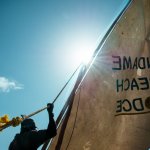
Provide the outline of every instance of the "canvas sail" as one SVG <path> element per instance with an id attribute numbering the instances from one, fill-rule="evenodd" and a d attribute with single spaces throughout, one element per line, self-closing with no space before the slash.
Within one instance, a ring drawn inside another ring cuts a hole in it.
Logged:
<path id="1" fill-rule="evenodd" d="M 62 131 L 60 126 L 57 136 L 53 140 L 48 150 L 58 150 L 56 145 L 60 144 L 59 149 L 62 150 L 132 150 L 147 150 L 150 146 L 150 72 L 150 0 L 134 0 L 116 24 L 114 28 L 109 35 L 103 46 L 97 49 L 98 54 L 95 58 L 79 88 L 74 96 L 72 107 L 66 126 L 63 130 L 63 135 L 61 138 L 61 142 L 58 142 Z"/>

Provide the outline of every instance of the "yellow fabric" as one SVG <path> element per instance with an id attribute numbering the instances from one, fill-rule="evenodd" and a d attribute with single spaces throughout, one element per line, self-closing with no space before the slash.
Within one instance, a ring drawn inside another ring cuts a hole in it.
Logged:
<path id="1" fill-rule="evenodd" d="M 0 117 L 0 123 L 6 123 L 10 121 L 9 118 L 9 116 L 7 115 L 2 116 L 4 117 Z"/>
<path id="2" fill-rule="evenodd" d="M 17 126 L 23 121 L 23 119 L 19 117 L 17 117 L 13 118 L 10 122 L 8 115 L 4 115 L 3 117 L 0 117 L 0 131 L 1 131 L 6 128 L 10 126 L 16 127 Z"/>
<path id="3" fill-rule="evenodd" d="M 9 121 L 10 123 L 9 116 L 7 115 L 3 115 L 5 116 L 0 117 L 0 131 L 2 131 L 4 125 L 8 123 Z"/>

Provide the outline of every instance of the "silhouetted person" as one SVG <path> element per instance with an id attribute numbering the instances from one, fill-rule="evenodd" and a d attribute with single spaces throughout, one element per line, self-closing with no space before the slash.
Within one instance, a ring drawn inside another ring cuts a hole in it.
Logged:
<path id="1" fill-rule="evenodd" d="M 47 106 L 50 106 L 47 109 L 49 116 L 49 123 L 47 129 L 43 130 L 36 130 L 36 126 L 34 120 L 29 118 L 30 119 L 25 119 L 21 124 L 21 130 L 19 134 L 16 134 L 15 138 L 14 139 L 11 143 L 9 147 L 9 150 L 37 150 L 38 147 L 44 143 L 44 142 L 53 137 L 56 136 L 57 132 L 56 130 L 56 126 L 55 122 L 53 118 L 53 104 L 47 104 Z"/>

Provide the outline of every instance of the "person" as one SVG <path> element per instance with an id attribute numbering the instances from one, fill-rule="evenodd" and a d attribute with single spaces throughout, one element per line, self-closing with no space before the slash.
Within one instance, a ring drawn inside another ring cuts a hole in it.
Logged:
<path id="1" fill-rule="evenodd" d="M 47 104 L 47 109 L 49 116 L 49 123 L 47 129 L 43 130 L 36 130 L 36 126 L 34 120 L 30 118 L 24 120 L 21 124 L 21 130 L 19 134 L 16 134 L 15 138 L 13 140 L 10 144 L 9 146 L 9 150 L 37 150 L 37 148 L 49 139 L 55 137 L 57 133 L 56 126 L 55 122 L 53 118 L 54 117 L 53 112 L 53 104 Z"/>

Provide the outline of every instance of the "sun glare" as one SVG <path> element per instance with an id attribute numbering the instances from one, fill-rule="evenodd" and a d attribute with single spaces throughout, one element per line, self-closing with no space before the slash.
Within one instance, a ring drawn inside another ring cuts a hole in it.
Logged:
<path id="1" fill-rule="evenodd" d="M 74 58 L 76 62 L 80 64 L 82 63 L 86 65 L 89 63 L 92 58 L 93 50 L 94 50 L 92 41 L 80 39 L 80 42 L 78 39 L 78 41 L 74 47 Z"/>
<path id="2" fill-rule="evenodd" d="M 85 51 L 80 51 L 78 54 L 77 58 L 78 62 L 82 63 L 86 65 L 90 62 L 92 55 L 92 53 L 91 52 L 87 50 L 88 51 L 83 50 Z"/>

